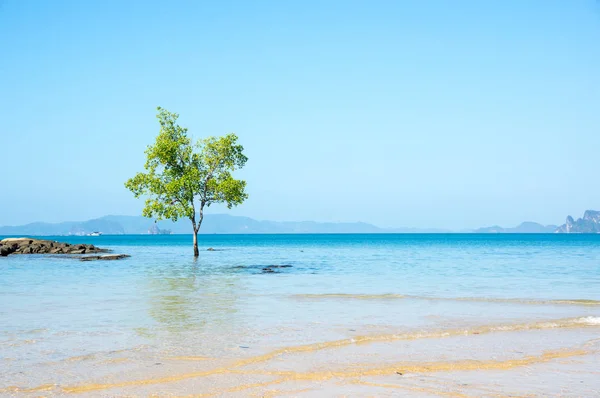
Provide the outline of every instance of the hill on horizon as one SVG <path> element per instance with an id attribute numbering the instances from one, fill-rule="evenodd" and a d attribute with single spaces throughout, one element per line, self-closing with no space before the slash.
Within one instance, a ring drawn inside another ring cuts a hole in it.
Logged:
<path id="1" fill-rule="evenodd" d="M 199 234 L 255 234 L 350 233 L 537 233 L 600 233 L 600 212 L 588 209 L 582 218 L 575 221 L 571 216 L 567 217 L 567 223 L 560 226 L 554 225 L 544 225 L 534 222 L 528 221 L 511 228 L 507 228 L 496 225 L 472 230 L 455 231 L 431 228 L 383 228 L 364 222 L 338 222 L 292 221 L 261 221 L 247 217 L 224 214 L 206 214 Z M 107 235 L 134 234 L 191 234 L 190 220 L 182 219 L 174 223 L 170 221 L 155 222 L 151 219 L 140 216 L 108 215 L 99 218 L 78 222 L 72 221 L 56 223 L 36 222 L 18 226 L 0 226 L 0 235 L 6 236 L 23 235 L 39 236 L 86 235 L 97 232 Z"/>
<path id="2" fill-rule="evenodd" d="M 496 225 L 489 227 L 484 227 L 476 229 L 472 232 L 477 233 L 553 233 L 557 230 L 558 226 L 554 225 L 543 225 L 535 222 L 527 221 L 529 222 L 524 222 L 515 227 L 511 228 L 504 228 Z"/>
<path id="3" fill-rule="evenodd" d="M 139 216 L 108 215 L 100 218 L 79 222 L 72 222 L 50 223 L 37 222 L 19 226 L 0 226 L 0 235 L 33 235 L 37 236 L 66 235 L 87 235 L 94 232 L 100 232 L 105 235 L 122 234 L 153 234 L 162 233 L 183 234 L 191 234 L 190 220 L 182 219 L 174 223 L 170 221 L 160 221 L 155 223 L 152 219 Z M 401 228 L 387 229 L 378 227 L 369 223 L 359 222 L 326 223 L 310 221 L 293 222 L 261 221 L 246 217 L 223 214 L 207 214 L 204 218 L 199 234 L 237 234 L 284 233 L 420 233 L 451 232 L 446 230 L 436 229 Z"/>

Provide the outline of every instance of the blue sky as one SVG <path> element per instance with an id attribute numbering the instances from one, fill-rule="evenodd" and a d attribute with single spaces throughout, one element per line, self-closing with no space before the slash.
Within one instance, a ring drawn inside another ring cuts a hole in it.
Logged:
<path id="1" fill-rule="evenodd" d="M 81 220 L 109 214 L 139 214 L 142 206 L 123 186 L 124 181 L 142 169 L 145 148 L 157 135 L 156 105 L 181 114 L 180 121 L 196 137 L 237 132 L 250 160 L 241 174 L 248 182 L 250 200 L 230 213 L 274 220 L 365 221 L 384 226 L 436 227 L 457 229 L 496 224 L 511 226 L 525 220 L 560 224 L 568 213 L 578 217 L 586 208 L 600 209 L 599 159 L 600 127 L 600 4 L 597 0 L 399 1 L 126 1 L 36 1 L 0 0 L 0 225 L 45 221 Z"/>

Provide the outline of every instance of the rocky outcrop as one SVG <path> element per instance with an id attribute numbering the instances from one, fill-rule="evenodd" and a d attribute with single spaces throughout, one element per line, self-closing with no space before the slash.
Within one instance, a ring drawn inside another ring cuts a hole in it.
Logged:
<path id="1" fill-rule="evenodd" d="M 148 229 L 148 234 L 155 235 L 166 235 L 171 234 L 171 230 L 165 229 L 160 229 L 155 223 L 153 226 Z"/>
<path id="2" fill-rule="evenodd" d="M 7 256 L 13 254 L 78 254 L 99 253 L 108 252 L 108 250 L 99 248 L 88 244 L 71 244 L 54 241 L 29 238 L 8 238 L 0 241 L 0 256 Z"/>
<path id="3" fill-rule="evenodd" d="M 557 228 L 555 232 L 558 233 L 600 233 L 600 211 L 590 210 L 586 210 L 583 217 L 575 220 L 571 216 L 567 216 L 565 224 Z"/>
<path id="4" fill-rule="evenodd" d="M 583 219 L 591 221 L 597 224 L 600 224 L 600 211 L 588 210 L 584 213 L 584 215 Z"/>

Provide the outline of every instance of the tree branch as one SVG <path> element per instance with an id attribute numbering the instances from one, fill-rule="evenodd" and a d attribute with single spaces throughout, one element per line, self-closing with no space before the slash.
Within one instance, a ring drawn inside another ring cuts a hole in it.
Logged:
<path id="1" fill-rule="evenodd" d="M 220 157 L 216 159 L 215 164 L 209 171 L 206 178 L 205 178 L 203 186 L 203 200 L 205 203 L 210 201 L 214 199 L 210 199 L 206 198 L 207 192 L 206 193 L 208 183 L 212 178 L 214 173 L 217 169 L 222 160 Z"/>

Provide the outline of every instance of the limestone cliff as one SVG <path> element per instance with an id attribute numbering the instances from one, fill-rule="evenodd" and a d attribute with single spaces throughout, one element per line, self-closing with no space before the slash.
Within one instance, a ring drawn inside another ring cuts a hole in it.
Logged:
<path id="1" fill-rule="evenodd" d="M 583 217 L 575 220 L 570 216 L 567 217 L 565 224 L 564 224 L 557 228 L 555 232 L 560 233 L 600 233 L 600 211 L 590 210 L 586 210 Z"/>

